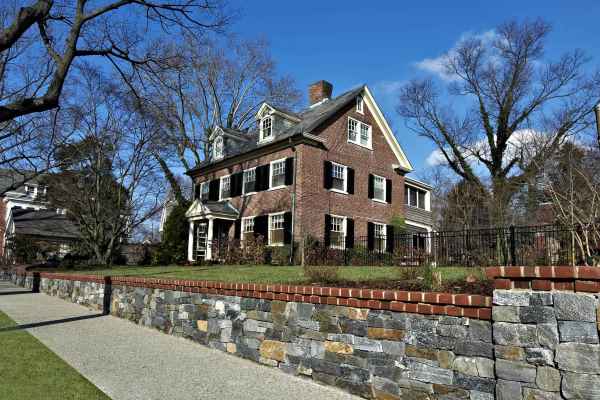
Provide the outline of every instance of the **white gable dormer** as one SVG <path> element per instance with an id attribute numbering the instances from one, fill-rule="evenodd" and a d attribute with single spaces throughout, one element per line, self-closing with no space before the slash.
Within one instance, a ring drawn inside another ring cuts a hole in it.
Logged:
<path id="1" fill-rule="evenodd" d="M 301 121 L 300 119 L 283 111 L 279 110 L 265 102 L 262 104 L 255 117 L 256 118 L 259 132 L 258 143 L 264 143 L 273 140 L 277 135 L 293 125 Z"/>
<path id="2" fill-rule="evenodd" d="M 221 127 L 217 126 L 213 131 L 209 138 L 211 145 L 211 158 L 213 161 L 218 160 L 223 158 L 225 154 L 225 146 L 224 133 Z"/>

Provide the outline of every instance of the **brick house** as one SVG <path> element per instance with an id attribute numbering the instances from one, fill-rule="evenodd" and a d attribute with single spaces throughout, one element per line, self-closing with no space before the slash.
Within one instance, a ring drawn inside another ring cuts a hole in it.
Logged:
<path id="1" fill-rule="evenodd" d="M 332 85 L 323 80 L 309 86 L 310 107 L 299 113 L 283 110 L 266 103 L 256 112 L 256 129 L 245 131 L 217 128 L 211 137 L 211 157 L 186 173 L 193 179 L 194 200 L 186 214 L 190 222 L 188 257 L 191 261 L 211 257 L 210 243 L 219 238 L 243 238 L 249 235 L 262 235 L 268 246 L 283 246 L 310 235 L 335 248 L 351 248 L 363 238 L 370 248 L 377 246 L 388 248 L 385 238 L 393 233 L 392 218 L 405 218 L 407 228 L 416 231 L 431 231 L 429 187 L 421 182 L 406 179 L 405 175 L 413 168 L 366 85 L 332 98 Z"/>

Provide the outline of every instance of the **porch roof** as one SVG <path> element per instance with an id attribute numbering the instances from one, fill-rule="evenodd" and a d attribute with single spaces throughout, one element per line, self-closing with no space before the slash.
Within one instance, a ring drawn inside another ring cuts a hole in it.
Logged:
<path id="1" fill-rule="evenodd" d="M 186 217 L 189 219 L 198 219 L 211 217 L 227 219 L 237 219 L 239 215 L 239 211 L 228 201 L 203 201 L 196 199 L 186 212 Z"/>

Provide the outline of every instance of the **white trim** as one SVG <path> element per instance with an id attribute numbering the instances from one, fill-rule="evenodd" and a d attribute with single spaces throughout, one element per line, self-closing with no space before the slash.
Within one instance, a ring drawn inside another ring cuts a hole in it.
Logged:
<path id="1" fill-rule="evenodd" d="M 409 172 L 413 170 L 413 167 L 400 145 L 398 141 L 374 99 L 368 87 L 365 84 L 363 92 L 363 99 L 372 112 L 374 117 L 384 136 L 399 162 L 401 168 Z"/>
<path id="2" fill-rule="evenodd" d="M 364 100 L 362 96 L 363 95 L 360 95 L 356 97 L 356 112 L 361 113 L 359 114 L 364 114 Z M 359 106 L 360 104 L 360 108 Z"/>
<path id="3" fill-rule="evenodd" d="M 285 243 L 284 242 L 275 244 L 271 244 L 271 218 L 272 216 L 283 215 L 287 212 L 285 211 L 280 211 L 282 212 L 269 213 L 267 223 L 268 223 L 267 230 L 267 244 L 268 246 L 277 247 L 281 247 L 285 245 Z M 285 225 L 285 216 L 284 219 L 283 224 Z M 285 226 L 283 228 L 284 232 L 285 230 Z"/>
<path id="4" fill-rule="evenodd" d="M 384 177 L 376 174 L 372 174 L 374 178 L 373 181 L 373 196 L 374 196 L 371 200 L 382 203 L 389 204 L 386 200 L 387 198 L 387 179 Z M 375 178 L 379 178 L 383 180 L 383 199 L 381 199 L 375 198 Z"/>
<path id="5" fill-rule="evenodd" d="M 367 149 L 372 150 L 372 126 L 355 118 L 349 116 L 348 121 L 346 125 L 346 130 L 347 142 Z M 349 136 L 349 120 L 355 121 L 357 128 L 356 137 L 356 141 L 351 140 Z M 362 126 L 368 127 L 368 142 L 366 145 L 361 143 L 361 134 Z"/>
<path id="6" fill-rule="evenodd" d="M 343 228 L 343 233 L 342 231 L 344 241 L 343 246 L 333 245 L 332 246 L 330 242 L 329 248 L 335 249 L 342 250 L 346 248 L 347 230 L 347 223 L 348 217 L 346 216 L 337 215 L 333 214 L 329 214 L 331 218 L 342 218 L 343 220 L 342 226 Z M 329 228 L 329 232 L 330 238 L 331 240 L 331 232 L 333 232 L 330 224 Z"/>
<path id="7" fill-rule="evenodd" d="M 220 177 L 219 180 L 219 201 L 223 201 L 231 199 L 231 174 L 229 175 L 225 175 Z M 223 182 L 222 182 L 224 178 L 229 178 L 229 196 L 225 198 L 223 196 L 222 198 L 223 188 Z"/>
<path id="8" fill-rule="evenodd" d="M 256 121 L 257 120 L 261 119 L 264 115 L 263 115 L 266 108 L 269 109 L 269 115 L 273 115 L 274 114 L 279 115 L 289 120 L 296 122 L 300 122 L 301 120 L 297 117 L 287 114 L 271 106 L 266 102 L 263 102 L 263 103 L 257 112 L 255 116 Z"/>
<path id="9" fill-rule="evenodd" d="M 223 158 L 224 156 L 224 139 L 222 135 L 218 135 L 213 141 L 213 160 L 219 160 Z M 217 144 L 216 144 L 219 139 L 221 143 L 220 148 L 220 152 L 218 155 L 216 151 L 217 147 Z"/>
<path id="10" fill-rule="evenodd" d="M 285 169 L 285 162 L 286 158 L 282 158 L 270 162 L 269 165 L 269 189 L 267 190 L 275 190 L 280 189 L 286 187 L 285 182 L 285 173 L 287 172 Z M 282 185 L 276 186 L 272 186 L 273 172 L 273 164 L 278 163 L 283 161 L 284 165 L 284 184 Z"/>
<path id="11" fill-rule="evenodd" d="M 433 229 L 431 225 L 427 225 L 417 222 L 407 219 L 405 219 L 405 223 L 412 226 L 421 228 L 426 229 L 430 234 L 433 230 Z"/>
<path id="12" fill-rule="evenodd" d="M 268 115 L 261 118 L 260 117 L 259 124 L 259 139 L 258 143 L 263 143 L 271 141 L 274 139 L 274 131 L 273 133 L 274 126 L 273 122 L 273 117 L 272 115 Z M 264 137 L 263 124 L 266 119 L 270 119 L 270 134 L 268 137 Z"/>
<path id="13" fill-rule="evenodd" d="M 342 190 L 334 188 L 333 187 L 329 189 L 330 191 L 342 194 L 349 194 L 348 191 L 348 166 L 347 166 L 343 164 L 331 161 L 330 162 L 332 165 L 332 174 L 331 178 L 333 183 L 333 166 L 336 165 L 342 167 L 344 170 L 344 179 L 343 177 L 344 183 L 344 189 Z"/>
<path id="14" fill-rule="evenodd" d="M 253 167 L 251 168 L 250 168 L 242 170 L 242 196 L 248 196 L 257 193 L 256 188 L 256 168 L 258 167 Z M 250 171 L 254 170 L 255 172 L 255 180 L 254 178 L 255 186 L 255 190 L 252 192 L 245 193 L 245 173 Z"/>

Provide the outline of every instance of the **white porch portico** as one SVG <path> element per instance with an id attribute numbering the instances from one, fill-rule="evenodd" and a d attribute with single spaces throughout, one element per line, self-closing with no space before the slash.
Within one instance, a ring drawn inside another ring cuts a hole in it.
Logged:
<path id="1" fill-rule="evenodd" d="M 238 219 L 239 211 L 227 201 L 218 202 L 214 201 L 203 201 L 196 199 L 185 213 L 189 223 L 188 261 L 213 260 L 213 243 L 217 240 L 226 239 L 229 235 L 230 230 L 234 223 Z"/>

